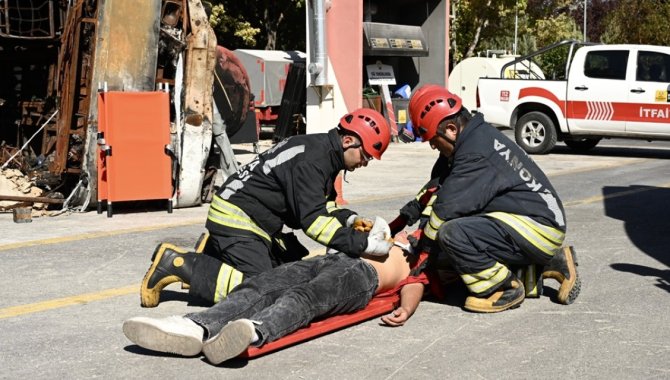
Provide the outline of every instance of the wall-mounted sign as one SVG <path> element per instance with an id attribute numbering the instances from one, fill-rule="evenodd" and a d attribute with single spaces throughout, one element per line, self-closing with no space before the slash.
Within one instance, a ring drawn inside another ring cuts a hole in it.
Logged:
<path id="1" fill-rule="evenodd" d="M 420 40 L 407 39 L 393 38 L 389 38 L 390 46 L 391 48 L 404 49 L 416 49 L 423 50 L 423 45 Z"/>
<path id="2" fill-rule="evenodd" d="M 389 48 L 389 43 L 388 39 L 384 38 L 371 38 L 370 40 L 370 44 L 372 48 Z"/>
<path id="3" fill-rule="evenodd" d="M 368 76 L 369 84 L 372 85 L 395 85 L 396 83 L 393 68 L 392 66 L 379 63 L 375 64 L 366 66 Z"/>

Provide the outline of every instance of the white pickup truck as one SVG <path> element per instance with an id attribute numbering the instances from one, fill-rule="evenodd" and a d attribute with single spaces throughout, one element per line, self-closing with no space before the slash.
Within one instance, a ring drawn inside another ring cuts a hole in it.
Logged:
<path id="1" fill-rule="evenodd" d="M 530 55 L 516 59 L 502 68 L 501 73 L 514 67 L 528 68 L 537 63 L 542 67 L 542 57 L 561 49 L 565 52 L 564 67 L 559 63 L 558 75 L 546 72 L 524 79 L 479 78 L 477 92 L 477 109 L 490 124 L 514 128 L 516 142 L 527 152 L 541 154 L 549 152 L 558 141 L 564 141 L 566 145 L 577 150 L 587 150 L 595 147 L 601 138 L 612 137 L 637 138 L 651 140 L 670 140 L 670 47 L 643 45 L 598 45 L 584 44 L 574 41 L 563 41 Z"/>

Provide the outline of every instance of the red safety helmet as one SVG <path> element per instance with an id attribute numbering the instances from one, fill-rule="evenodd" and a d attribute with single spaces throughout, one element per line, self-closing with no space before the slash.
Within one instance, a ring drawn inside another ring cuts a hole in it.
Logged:
<path id="1" fill-rule="evenodd" d="M 409 104 L 409 109 L 415 135 L 420 136 L 423 142 L 428 141 L 436 134 L 439 123 L 446 118 L 456 114 L 462 110 L 462 102 L 461 98 L 453 94 L 446 89 L 442 87 L 434 85 L 428 85 L 426 90 L 423 86 L 412 97 Z"/>
<path id="2" fill-rule="evenodd" d="M 378 112 L 372 109 L 366 108 L 360 108 L 342 117 L 339 126 L 343 129 L 353 133 L 361 140 L 363 150 L 369 155 L 379 160 L 389 145 L 390 137 L 390 128 L 384 117 Z"/>
<path id="3" fill-rule="evenodd" d="M 444 87 L 440 86 L 436 84 L 427 84 L 425 85 L 424 85 L 419 88 L 412 94 L 411 99 L 417 99 L 430 90 L 434 90 L 438 89 L 445 90 Z M 414 103 L 410 102 L 409 105 L 408 110 L 410 115 L 414 114 L 414 109 L 418 103 L 414 101 Z"/>

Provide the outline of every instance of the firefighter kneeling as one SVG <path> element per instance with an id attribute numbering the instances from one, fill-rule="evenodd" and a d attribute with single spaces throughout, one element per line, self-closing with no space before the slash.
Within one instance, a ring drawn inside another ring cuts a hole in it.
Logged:
<path id="1" fill-rule="evenodd" d="M 187 252 L 165 243 L 158 246 L 152 258 L 152 264 L 145 276 L 140 289 L 142 307 L 156 307 L 160 301 L 160 292 L 170 283 L 181 282 L 189 285 L 189 294 L 213 303 L 218 303 L 243 281 L 285 263 L 299 260 L 308 254 L 308 250 L 300 243 L 293 233 L 284 233 L 284 229 L 301 229 L 307 237 L 327 247 L 351 256 L 388 254 L 393 243 L 380 235 L 368 231 L 385 227 L 357 215 L 354 211 L 339 207 L 336 202 L 337 194 L 335 182 L 342 169 L 350 172 L 367 166 L 373 159 L 380 160 L 390 142 L 390 128 L 383 116 L 377 111 L 369 109 L 357 109 L 343 116 L 338 125 L 327 133 L 293 136 L 278 143 L 230 176 L 213 197 L 206 222 L 209 238 L 197 244 L 196 251 L 201 253 Z"/>
<path id="2" fill-rule="evenodd" d="M 484 122 L 481 115 L 472 116 L 463 106 L 460 98 L 438 85 L 428 85 L 419 89 L 410 99 L 409 110 L 415 134 L 441 153 L 434 167 L 430 184 L 440 184 L 427 208 L 423 210 L 425 217 L 424 236 L 419 243 L 419 249 L 430 251 L 434 262 L 448 262 L 464 281 L 470 293 L 465 302 L 464 309 L 477 312 L 498 312 L 520 306 L 527 294 L 540 295 L 534 283 L 541 285 L 541 278 L 553 278 L 559 282 L 558 301 L 564 304 L 571 304 L 578 296 L 581 284 L 577 273 L 575 251 L 570 247 L 562 247 L 566 229 L 565 213 L 557 193 L 542 170 L 513 142 L 495 128 Z M 535 268 L 532 264 L 537 266 L 536 272 L 526 271 L 521 279 L 514 273 L 516 268 Z M 530 286 L 525 290 L 524 283 L 527 279 Z"/>

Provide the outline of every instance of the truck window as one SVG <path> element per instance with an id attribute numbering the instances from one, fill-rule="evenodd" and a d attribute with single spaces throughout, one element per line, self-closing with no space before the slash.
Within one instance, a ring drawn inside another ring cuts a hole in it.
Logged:
<path id="1" fill-rule="evenodd" d="M 599 51 L 594 51 L 587 53 L 584 65 L 584 75 L 590 78 L 604 79 L 625 80 L 629 52 L 624 50 L 614 50 L 610 51 L 603 50 Z"/>
<path id="2" fill-rule="evenodd" d="M 638 81 L 661 82 L 670 82 L 670 55 L 657 52 L 643 51 L 638 52 L 637 62 L 636 79 Z"/>

